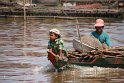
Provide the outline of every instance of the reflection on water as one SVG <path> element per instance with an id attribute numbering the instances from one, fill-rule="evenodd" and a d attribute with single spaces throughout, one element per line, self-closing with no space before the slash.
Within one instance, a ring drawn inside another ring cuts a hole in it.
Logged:
<path id="1" fill-rule="evenodd" d="M 117 81 L 114 83 L 119 83 L 124 81 L 123 79 L 123 75 L 119 73 L 123 72 L 123 69 L 121 69 L 115 68 L 117 69 L 111 68 L 104 68 L 96 67 L 90 68 L 92 67 L 85 67 L 73 66 L 69 69 L 59 73 L 53 72 L 51 76 L 50 74 L 51 82 L 52 83 L 56 83 L 54 82 L 59 83 L 61 81 L 63 83 L 69 82 L 70 83 L 83 83 L 81 82 L 86 83 L 107 83 L 114 82 L 115 79 Z"/>
<path id="2" fill-rule="evenodd" d="M 67 50 L 69 50 L 73 49 L 72 46 L 72 41 L 77 35 L 75 27 L 76 21 L 74 20 L 56 19 L 36 19 L 38 20 L 33 19 L 29 19 L 24 24 L 23 20 L 17 18 L 13 19 L 13 18 L 9 19 L 5 18 L 0 18 L 0 26 L 1 24 L 0 31 L 0 82 L 3 83 L 55 83 L 83 83 L 123 83 L 124 81 L 124 70 L 119 68 L 110 68 L 90 67 L 83 67 L 72 65 L 71 64 L 70 68 L 58 73 L 56 72 L 51 64 L 47 59 L 46 55 L 48 38 L 48 33 L 51 28 L 57 28 L 61 31 L 62 37 L 65 42 L 65 46 Z M 124 27 L 124 21 L 110 20 L 106 20 L 106 24 L 105 31 L 106 31 L 110 34 L 113 46 L 118 45 L 124 45 L 124 30 L 123 25 Z M 80 19 L 79 21 L 80 25 L 80 29 L 81 35 L 87 35 L 92 31 L 94 30 L 93 24 L 94 26 L 95 19 Z"/>

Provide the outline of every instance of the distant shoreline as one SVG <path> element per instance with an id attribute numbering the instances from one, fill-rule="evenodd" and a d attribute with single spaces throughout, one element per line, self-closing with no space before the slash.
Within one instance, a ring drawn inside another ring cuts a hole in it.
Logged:
<path id="1" fill-rule="evenodd" d="M 47 18 L 60 19 L 68 19 L 72 20 L 77 19 L 90 18 L 101 18 L 112 19 L 116 19 L 118 18 L 108 17 L 110 18 L 106 17 L 70 17 L 56 16 L 26 16 L 26 19 L 33 18 Z M 24 18 L 24 16 L 20 16 L 12 15 L 10 16 L 0 15 L 0 18 Z M 123 19 L 122 17 L 121 19 Z"/>
<path id="2" fill-rule="evenodd" d="M 53 12 L 49 11 L 45 11 L 47 12 L 42 11 L 38 12 L 31 11 L 27 11 L 26 14 L 27 17 L 37 17 L 41 18 L 39 17 L 44 18 L 42 17 L 47 18 L 71 18 L 69 19 L 74 18 L 83 18 L 92 17 L 90 18 L 94 17 L 98 17 L 111 18 L 124 18 L 124 13 L 121 12 L 116 10 L 111 11 L 111 10 L 98 11 L 94 10 L 96 11 L 91 10 L 93 11 L 86 10 L 84 11 L 63 11 L 65 12 L 61 11 L 57 12 L 53 11 L 55 12 L 51 11 Z M 4 11 L 6 12 L 2 11 L 4 12 L 0 12 L 0 17 L 23 17 L 24 13 L 22 10 L 21 12 L 15 11 Z"/>

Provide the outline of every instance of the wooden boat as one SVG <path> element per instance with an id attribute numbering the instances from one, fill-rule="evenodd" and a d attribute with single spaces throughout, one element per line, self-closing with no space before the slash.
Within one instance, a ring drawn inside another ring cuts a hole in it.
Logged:
<path id="1" fill-rule="evenodd" d="M 71 59 L 69 59 L 73 61 L 69 63 L 81 66 L 88 66 L 92 67 L 95 66 L 102 67 L 106 67 L 119 68 L 124 68 L 124 58 L 118 58 L 120 57 L 116 58 L 115 57 L 111 58 L 113 57 L 101 58 L 103 57 L 99 58 L 101 57 L 97 57 L 95 58 L 91 61 L 80 61 L 78 57 L 78 60 L 75 61 Z"/>
<path id="2" fill-rule="evenodd" d="M 95 50 L 95 45 L 93 46 L 94 45 L 89 46 L 87 43 L 87 40 L 85 39 L 89 39 L 91 41 L 91 44 L 97 43 L 95 44 L 98 45 L 101 49 L 101 46 L 97 40 L 93 40 L 95 39 L 91 37 L 89 38 L 87 37 L 89 36 L 84 36 L 82 41 L 75 39 L 73 41 L 73 46 L 76 52 L 73 52 L 69 54 L 78 58 L 74 58 L 70 57 L 69 62 L 71 64 L 79 65 L 80 66 L 92 66 L 107 67 L 115 67 L 124 68 L 124 46 L 120 46 L 114 47 L 108 50 L 109 51 L 104 51 L 96 50 L 96 51 L 92 53 L 92 50 Z M 84 42 L 86 43 L 83 43 Z"/>
<path id="3" fill-rule="evenodd" d="M 65 66 L 66 66 L 67 62 L 63 60 L 59 60 L 58 57 L 57 57 L 53 55 L 49 52 L 48 53 L 48 58 L 53 65 L 56 69 L 60 69 Z"/>
<path id="4" fill-rule="evenodd" d="M 70 57 L 69 62 L 71 64 L 73 64 L 81 66 L 89 66 L 93 67 L 94 66 L 103 67 L 107 67 L 120 68 L 124 68 L 124 46 L 118 46 L 120 47 L 116 47 L 111 49 L 107 51 L 97 51 L 94 53 L 85 53 L 75 52 L 69 53 L 72 55 L 77 57 L 78 58 L 74 58 Z"/>

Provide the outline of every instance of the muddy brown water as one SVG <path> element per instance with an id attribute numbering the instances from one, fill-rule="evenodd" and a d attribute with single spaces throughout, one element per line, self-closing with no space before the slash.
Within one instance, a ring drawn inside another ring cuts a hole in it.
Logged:
<path id="1" fill-rule="evenodd" d="M 74 65 L 71 65 L 70 68 L 61 72 L 56 72 L 51 64 L 47 59 L 46 54 L 47 56 L 47 43 L 49 38 L 48 35 L 48 31 L 54 27 L 58 28 L 61 32 L 64 43 L 67 50 L 73 50 L 72 41 L 76 37 L 77 33 L 76 32 L 75 25 L 76 21 L 74 20 L 60 19 L 62 20 L 52 19 L 45 19 L 41 18 L 35 19 L 28 19 L 26 23 L 21 19 L 19 18 L 0 18 L 0 83 L 124 83 L 124 69 L 118 68 L 112 68 L 92 67 L 82 67 Z M 124 20 L 110 19 L 106 19 L 106 24 L 105 31 L 107 31 L 110 35 L 112 43 L 112 46 L 124 46 Z M 95 17 L 94 19 L 80 19 L 79 21 L 80 25 L 80 29 L 81 35 L 88 35 L 91 31 L 95 30 L 93 26 L 95 21 Z"/>

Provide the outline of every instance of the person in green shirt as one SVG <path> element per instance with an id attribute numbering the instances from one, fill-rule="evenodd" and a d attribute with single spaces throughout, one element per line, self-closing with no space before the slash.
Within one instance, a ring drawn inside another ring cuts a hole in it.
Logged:
<path id="1" fill-rule="evenodd" d="M 67 58 L 67 54 L 65 49 L 64 46 L 63 40 L 61 39 L 61 35 L 59 30 L 57 29 L 51 29 L 49 32 L 50 41 L 49 39 L 48 44 L 48 48 L 50 53 L 55 56 L 56 62 L 56 68 L 59 68 L 62 64 L 66 63 L 68 59 Z"/>
<path id="2" fill-rule="evenodd" d="M 101 19 L 97 19 L 95 25 L 94 25 L 96 30 L 92 32 L 91 31 L 91 35 L 98 39 L 102 44 L 103 45 L 103 49 L 106 49 L 110 48 L 111 44 L 110 38 L 108 34 L 108 33 L 103 31 L 104 27 L 104 20 Z"/>

